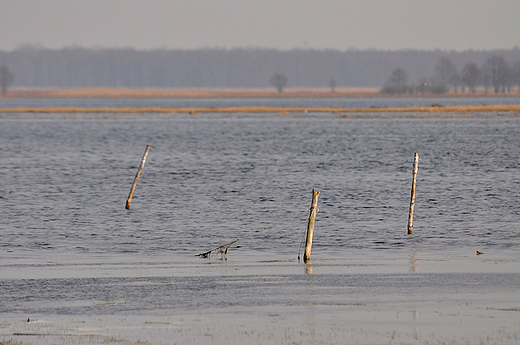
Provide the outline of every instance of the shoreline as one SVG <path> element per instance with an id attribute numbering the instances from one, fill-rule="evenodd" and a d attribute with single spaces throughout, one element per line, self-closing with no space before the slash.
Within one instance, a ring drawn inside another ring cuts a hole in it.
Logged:
<path id="1" fill-rule="evenodd" d="M 518 279 L 518 260 L 514 250 L 487 250 L 484 256 L 475 256 L 473 247 L 466 250 L 428 251 L 411 246 L 406 250 L 375 251 L 372 256 L 361 250 L 350 250 L 341 258 L 322 258 L 319 252 L 311 265 L 300 263 L 295 259 L 263 261 L 267 253 L 245 253 L 234 250 L 226 261 L 215 259 L 205 260 L 189 255 L 174 260 L 170 254 L 157 256 L 119 255 L 55 254 L 35 251 L 23 252 L 17 250 L 2 253 L 2 266 L 10 273 L 7 277 L 8 285 L 27 284 L 36 291 L 34 299 L 21 302 L 8 312 L 0 313 L 0 343 L 76 344 L 143 343 L 180 343 L 230 344 L 288 342 L 294 343 L 369 344 L 448 343 L 452 344 L 485 343 L 516 344 L 519 339 L 515 283 Z M 57 286 L 60 290 L 60 299 L 49 300 Z M 172 298 L 178 294 L 184 297 L 181 301 Z M 75 285 L 83 287 L 81 292 L 75 289 Z M 151 288 L 156 294 L 145 294 Z"/>
<path id="2" fill-rule="evenodd" d="M 468 89 L 464 92 L 455 92 L 451 90 L 447 93 L 442 95 L 426 94 L 419 94 L 389 95 L 380 93 L 381 87 L 336 87 L 333 92 L 329 87 L 317 88 L 286 88 L 281 94 L 274 88 L 245 89 L 239 88 L 213 89 L 173 89 L 145 88 L 141 89 L 133 88 L 105 88 L 71 88 L 67 89 L 49 88 L 34 89 L 26 88 L 11 88 L 6 96 L 0 96 L 0 99 L 49 98 L 463 98 L 500 97 L 520 97 L 520 90 L 515 90 L 507 94 L 496 94 L 479 89 L 475 94 L 471 94 Z"/>
<path id="3" fill-rule="evenodd" d="M 501 112 L 510 112 L 517 115 L 520 115 L 520 104 L 500 105 L 464 106 L 440 106 L 435 104 L 427 107 L 410 107 L 402 108 L 398 107 L 394 108 L 387 107 L 353 108 L 315 107 L 316 108 L 286 107 L 229 107 L 217 108 L 211 107 L 197 108 L 153 107 L 137 107 L 115 108 L 90 108 L 68 107 L 45 107 L 35 108 L 25 107 L 0 109 L 0 113 L 141 113 L 164 113 L 175 114 L 184 113 L 188 114 L 207 113 L 273 113 L 281 115 L 292 113 L 326 113 L 341 114 L 364 113 L 450 113 L 455 114 Z"/>

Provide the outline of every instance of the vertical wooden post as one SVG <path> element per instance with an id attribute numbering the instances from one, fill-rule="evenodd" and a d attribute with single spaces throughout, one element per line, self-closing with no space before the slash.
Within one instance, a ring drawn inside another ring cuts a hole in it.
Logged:
<path id="1" fill-rule="evenodd" d="M 303 260 L 306 264 L 310 260 L 310 256 L 311 252 L 313 235 L 314 225 L 317 209 L 318 195 L 319 197 L 320 192 L 313 189 L 313 196 L 311 205 L 309 218 L 308 223 L 307 231 L 306 246 Z"/>
<path id="2" fill-rule="evenodd" d="M 417 152 L 415 152 L 415 155 L 413 167 L 413 177 L 411 193 L 410 206 L 409 210 L 408 229 L 408 235 L 412 235 L 413 220 L 413 216 L 415 200 L 415 196 L 416 178 L 418 170 L 418 166 L 419 156 Z"/>
<path id="3" fill-rule="evenodd" d="M 139 168 L 134 179 L 133 186 L 132 184 L 131 190 L 126 203 L 126 209 L 130 209 L 130 205 L 136 186 L 137 182 L 145 163 L 148 152 L 150 148 L 150 145 L 147 145 L 146 149 L 144 154 Z"/>

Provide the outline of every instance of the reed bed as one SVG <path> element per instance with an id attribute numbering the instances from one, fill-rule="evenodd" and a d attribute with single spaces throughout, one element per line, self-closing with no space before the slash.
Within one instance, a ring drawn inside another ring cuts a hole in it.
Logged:
<path id="1" fill-rule="evenodd" d="M 293 113 L 330 113 L 340 115 L 344 117 L 357 117 L 351 114 L 381 113 L 405 113 L 412 117 L 417 116 L 408 114 L 413 113 L 419 114 L 430 113 L 438 114 L 443 113 L 461 114 L 476 113 L 510 112 L 518 115 L 520 112 L 520 104 L 512 104 L 510 105 L 493 105 L 471 106 L 442 106 L 434 105 L 427 107 L 390 108 L 386 107 L 368 108 L 338 108 L 330 107 L 308 108 L 276 107 L 254 107 L 190 108 L 156 107 L 107 108 L 87 108 L 65 107 L 50 107 L 34 108 L 24 107 L 8 109 L 1 109 L 0 113 L 115 113 L 135 113 L 140 114 L 149 113 L 186 114 L 209 113 L 273 113 L 281 115 Z"/>
<path id="2" fill-rule="evenodd" d="M 338 87 L 333 91 L 329 88 L 286 88 L 281 94 L 273 88 L 243 89 L 236 88 L 212 89 L 166 89 L 152 88 L 144 89 L 122 88 L 82 88 L 60 89 L 36 89 L 14 88 L 10 89 L 8 95 L 2 98 L 358 98 L 387 97 L 391 98 L 400 97 L 440 97 L 436 95 L 385 95 L 380 93 L 380 88 L 348 87 Z M 494 97 L 494 93 L 488 93 L 483 89 L 478 89 L 474 95 L 467 90 L 463 93 L 451 90 L 441 97 Z M 507 94 L 500 94 L 500 96 L 509 96 L 514 97 L 520 95 L 520 91 L 515 90 Z"/>

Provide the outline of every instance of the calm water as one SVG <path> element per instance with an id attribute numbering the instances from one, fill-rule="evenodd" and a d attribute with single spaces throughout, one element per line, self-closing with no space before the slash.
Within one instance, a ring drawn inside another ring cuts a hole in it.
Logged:
<path id="1" fill-rule="evenodd" d="M 351 108 L 393 107 L 429 106 L 436 104 L 445 106 L 468 105 L 520 104 L 520 97 L 490 97 L 468 98 L 436 98 L 432 97 L 422 98 L 417 97 L 409 98 L 324 98 L 320 99 L 298 98 L 237 98 L 233 99 L 219 98 L 151 98 L 147 99 L 117 98 L 108 99 L 96 98 L 89 99 L 85 98 L 64 98 L 8 99 L 0 100 L 0 109 L 23 107 L 80 107 L 87 108 L 106 107 L 110 108 L 133 107 L 235 107 L 260 106 L 283 107 L 328 107 Z"/>
<path id="2" fill-rule="evenodd" d="M 497 304 L 518 308 L 520 222 L 520 117 L 501 116 L 493 118 L 387 119 L 343 119 L 330 116 L 297 115 L 289 116 L 240 114 L 236 115 L 112 116 L 75 115 L 73 119 L 53 114 L 0 117 L 0 247 L 3 251 L 0 267 L 0 316 L 101 315 L 196 315 L 204 321 L 201 329 L 216 322 L 200 314 L 220 315 L 222 307 L 230 321 L 222 329 L 239 321 L 272 325 L 271 313 L 281 316 L 280 329 L 273 329 L 275 340 L 291 323 L 293 311 L 310 303 L 316 305 L 315 316 L 325 327 L 336 327 L 342 318 L 365 328 L 360 319 L 374 321 L 371 313 L 409 312 L 412 303 L 404 296 L 415 293 L 414 308 L 426 310 L 425 329 L 439 332 L 445 325 L 436 318 L 431 302 L 447 310 L 462 301 L 475 308 Z M 295 260 L 305 230 L 313 188 L 320 191 L 312 255 L 314 267 L 307 267 Z M 406 235 L 413 157 L 416 150 L 420 155 L 413 237 Z M 146 145 L 152 145 L 129 211 L 123 208 Z M 231 248 L 225 261 L 194 256 L 239 238 Z M 512 330 L 520 324 L 518 311 L 502 326 Z M 479 330 L 478 319 L 466 325 Z M 403 330 L 409 322 L 394 329 Z M 486 253 L 477 257 L 476 250 Z"/>
<path id="3" fill-rule="evenodd" d="M 2 216 L 1 246 L 10 249 L 22 248 L 55 252 L 130 253 L 193 253 L 238 238 L 248 238 L 241 243 L 243 251 L 271 251 L 281 254 L 296 252 L 305 226 L 313 188 L 321 191 L 315 250 L 325 255 L 350 248 L 371 250 L 398 249 L 407 244 L 406 227 L 414 151 L 420 153 L 415 220 L 415 232 L 421 235 L 421 245 L 435 250 L 461 246 L 515 248 L 520 244 L 519 220 L 520 212 L 520 123 L 518 118 L 474 119 L 381 119 L 288 118 L 269 115 L 227 117 L 210 115 L 193 117 L 159 117 L 71 120 L 36 119 L 2 120 L 0 131 L 2 182 L 1 190 Z M 146 144 L 152 146 L 136 191 L 130 212 L 123 208 Z"/>

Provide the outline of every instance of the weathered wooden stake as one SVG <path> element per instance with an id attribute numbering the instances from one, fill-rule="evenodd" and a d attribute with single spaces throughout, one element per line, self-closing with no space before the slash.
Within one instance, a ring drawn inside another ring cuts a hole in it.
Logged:
<path id="1" fill-rule="evenodd" d="M 310 256 L 311 252 L 313 235 L 314 225 L 317 209 L 318 195 L 319 197 L 320 192 L 313 189 L 313 195 L 308 223 L 307 231 L 306 246 L 303 260 L 306 264 L 310 260 Z"/>
<path id="2" fill-rule="evenodd" d="M 413 179 L 412 183 L 411 196 L 409 212 L 408 227 L 408 235 L 412 235 L 413 220 L 413 216 L 415 200 L 415 196 L 416 178 L 418 170 L 418 166 L 419 156 L 417 152 L 415 152 L 415 155 L 413 167 Z"/>
<path id="3" fill-rule="evenodd" d="M 145 163 L 148 152 L 150 148 L 150 145 L 147 145 L 146 149 L 144 154 L 139 168 L 134 179 L 133 186 L 132 184 L 131 190 L 126 203 L 126 209 L 130 209 L 130 205 L 136 186 L 138 180 Z"/>

